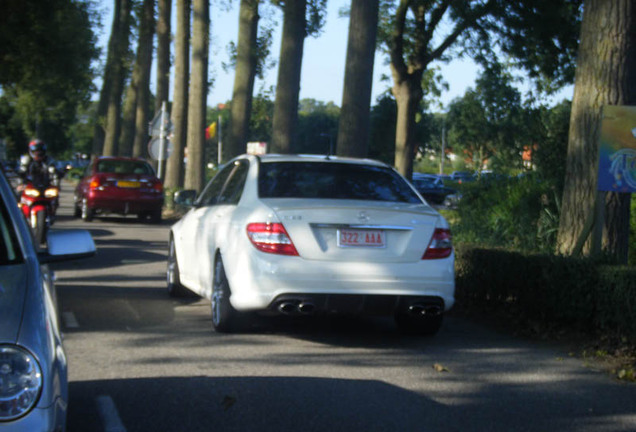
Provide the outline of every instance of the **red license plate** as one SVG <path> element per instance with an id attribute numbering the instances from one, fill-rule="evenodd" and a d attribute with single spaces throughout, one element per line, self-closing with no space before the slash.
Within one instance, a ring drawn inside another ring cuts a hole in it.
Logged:
<path id="1" fill-rule="evenodd" d="M 337 242 L 339 247 L 385 247 L 386 242 L 385 239 L 385 230 L 351 229 L 340 229 L 338 231 Z"/>

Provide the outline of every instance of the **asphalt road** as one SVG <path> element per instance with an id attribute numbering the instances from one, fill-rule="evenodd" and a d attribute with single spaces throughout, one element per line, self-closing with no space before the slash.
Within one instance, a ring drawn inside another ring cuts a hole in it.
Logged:
<path id="1" fill-rule="evenodd" d="M 299 320 L 259 318 L 248 333 L 226 335 L 213 332 L 208 301 L 195 298 L 177 300 L 168 297 L 164 285 L 169 223 L 154 225 L 140 223 L 133 217 L 96 218 L 91 224 L 72 218 L 70 186 L 65 183 L 56 228 L 83 227 L 91 231 L 99 251 L 94 258 L 56 266 L 58 292 L 69 365 L 70 397 L 67 428 L 70 432 L 175 431 L 546 431 L 636 431 L 636 385 L 618 381 L 572 357 L 563 349 L 499 333 L 451 314 L 435 338 L 408 337 L 398 333 L 391 319 L 348 318 Z"/>

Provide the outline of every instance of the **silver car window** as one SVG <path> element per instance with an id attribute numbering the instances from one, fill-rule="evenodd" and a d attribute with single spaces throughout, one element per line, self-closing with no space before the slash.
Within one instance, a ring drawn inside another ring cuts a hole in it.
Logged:
<path id="1" fill-rule="evenodd" d="M 6 265 L 19 263 L 23 261 L 23 259 L 17 239 L 15 231 L 4 203 L 0 203 L 0 265 Z"/>

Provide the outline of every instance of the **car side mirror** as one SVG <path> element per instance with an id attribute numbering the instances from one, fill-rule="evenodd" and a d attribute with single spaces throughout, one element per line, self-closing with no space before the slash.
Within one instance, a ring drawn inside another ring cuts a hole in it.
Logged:
<path id="1" fill-rule="evenodd" d="M 52 230 L 47 233 L 47 246 L 46 250 L 38 253 L 38 258 L 41 264 L 64 261 L 90 257 L 96 254 L 96 248 L 92 237 L 87 230 L 77 229 L 68 229 L 63 230 Z"/>
<path id="2" fill-rule="evenodd" d="M 174 204 L 187 207 L 193 207 L 196 197 L 196 190 L 182 190 L 174 193 Z"/>

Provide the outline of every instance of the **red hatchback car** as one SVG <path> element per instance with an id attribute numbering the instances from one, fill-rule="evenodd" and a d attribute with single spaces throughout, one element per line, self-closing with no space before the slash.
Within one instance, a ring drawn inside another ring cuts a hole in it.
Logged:
<path id="1" fill-rule="evenodd" d="M 95 215 L 114 213 L 124 215 L 135 214 L 142 220 L 149 216 L 151 221 L 157 223 L 161 221 L 161 213 L 164 200 L 163 184 L 157 177 L 153 168 L 147 161 L 139 158 L 102 156 L 93 159 L 86 168 L 74 193 L 74 214 L 86 221 L 91 221 Z"/>

